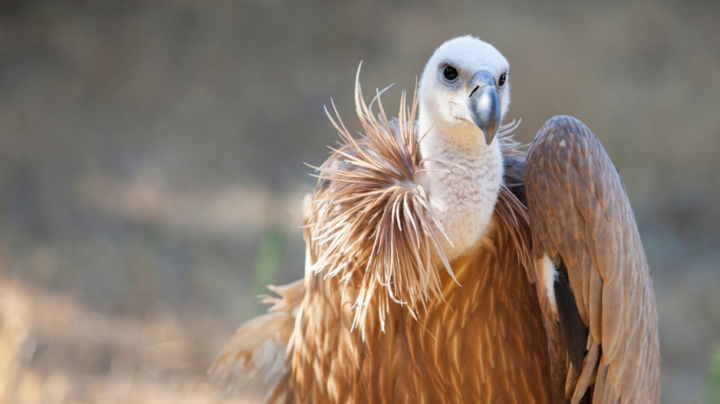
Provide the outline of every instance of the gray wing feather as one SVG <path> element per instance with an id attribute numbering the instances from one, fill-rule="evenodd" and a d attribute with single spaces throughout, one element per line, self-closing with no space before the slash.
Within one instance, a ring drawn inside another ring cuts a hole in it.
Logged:
<path id="1" fill-rule="evenodd" d="M 660 367 L 656 309 L 651 272 L 648 266 L 633 213 L 623 184 L 617 171 L 599 142 L 583 123 L 573 117 L 557 116 L 548 121 L 536 136 L 525 163 L 525 184 L 535 260 L 541 259 L 545 253 L 558 265 L 562 261 L 567 267 L 570 288 L 577 304 L 579 316 L 589 329 L 587 345 L 588 351 L 581 372 L 570 372 L 567 355 L 554 359 L 565 364 L 568 371 L 563 375 L 553 375 L 556 383 L 575 383 L 575 389 L 565 393 L 575 404 L 584 397 L 592 397 L 592 403 L 658 403 L 660 395 Z M 549 336 L 553 333 L 558 314 L 546 305 L 543 309 Z M 562 356 L 563 350 L 549 346 L 550 355 Z M 536 282 L 539 294 L 548 292 L 543 282 Z M 548 337 L 550 344 L 561 339 Z M 537 272 L 536 279 L 544 279 Z"/>

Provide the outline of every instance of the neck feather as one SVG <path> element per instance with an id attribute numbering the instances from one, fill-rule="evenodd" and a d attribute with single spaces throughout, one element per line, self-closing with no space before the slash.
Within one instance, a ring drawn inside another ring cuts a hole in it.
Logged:
<path id="1" fill-rule="evenodd" d="M 428 192 L 429 200 L 441 227 L 447 238 L 443 238 L 443 247 L 449 259 L 457 258 L 476 244 L 487 229 L 503 182 L 502 155 L 499 138 L 487 146 L 480 130 L 466 127 L 461 124 L 456 125 L 438 125 L 431 127 L 420 143 L 420 147 L 425 169 L 420 181 Z"/>

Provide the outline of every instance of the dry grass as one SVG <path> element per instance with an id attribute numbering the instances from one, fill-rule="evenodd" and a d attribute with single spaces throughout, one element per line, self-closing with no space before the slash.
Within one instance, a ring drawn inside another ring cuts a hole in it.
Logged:
<path id="1" fill-rule="evenodd" d="M 205 353 L 215 339 L 197 337 L 213 334 L 208 321 L 183 322 L 176 318 L 164 316 L 149 320 L 123 317 L 108 317 L 81 306 L 67 296 L 40 291 L 3 278 L 0 282 L 0 403 L 17 404 L 106 403 L 215 403 L 240 404 L 249 402 L 228 396 L 204 376 L 207 362 Z M 225 333 L 214 330 L 216 335 Z"/>

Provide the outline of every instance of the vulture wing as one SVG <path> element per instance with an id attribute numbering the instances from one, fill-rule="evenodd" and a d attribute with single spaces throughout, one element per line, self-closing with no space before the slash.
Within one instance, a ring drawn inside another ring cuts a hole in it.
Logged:
<path id="1" fill-rule="evenodd" d="M 525 173 L 528 212 L 532 236 L 534 277 L 544 316 L 556 397 L 562 396 L 573 403 L 658 403 L 660 398 L 660 367 L 657 318 L 652 279 L 631 207 L 622 181 L 615 167 L 597 139 L 583 123 L 572 117 L 558 116 L 549 120 L 535 137 L 526 160 Z"/>
<path id="2" fill-rule="evenodd" d="M 285 368 L 287 346 L 294 327 L 296 315 L 305 291 L 303 279 L 281 286 L 269 286 L 270 290 L 280 297 L 265 296 L 261 302 L 273 304 L 267 314 L 253 318 L 242 324 L 235 334 L 227 343 L 209 371 L 211 377 L 219 383 L 250 396 L 266 397 L 268 404 L 277 404 L 284 401 L 288 375 Z"/>

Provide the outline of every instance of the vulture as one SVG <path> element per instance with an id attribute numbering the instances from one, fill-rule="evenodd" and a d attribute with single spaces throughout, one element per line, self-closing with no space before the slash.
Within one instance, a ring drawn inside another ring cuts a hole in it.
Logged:
<path id="1" fill-rule="evenodd" d="M 336 109 L 330 119 L 342 139 L 318 170 L 316 188 L 303 205 L 306 258 L 304 278 L 287 285 L 270 287 L 276 295 L 263 300 L 273 305 L 266 314 L 243 323 L 211 368 L 211 375 L 233 386 L 267 387 L 267 403 L 660 403 L 660 357 L 652 276 L 622 179 L 598 140 L 582 122 L 569 116 L 553 116 L 537 133 L 527 152 L 509 135 L 518 125 L 502 123 L 510 104 L 509 62 L 494 46 L 468 35 L 443 43 L 433 54 L 424 69 L 409 107 L 403 92 L 397 118 L 388 118 L 378 94 L 368 106 L 356 78 L 355 105 L 364 134 L 352 137 Z"/>

